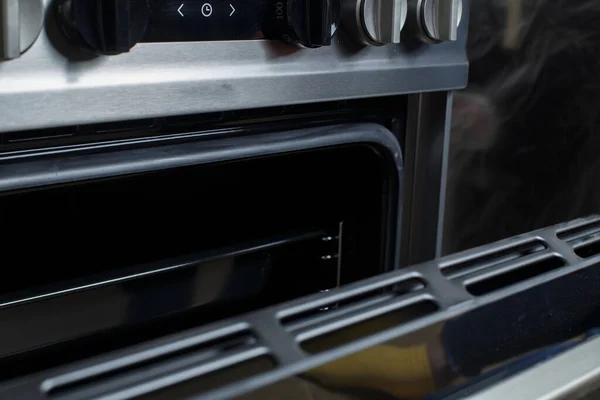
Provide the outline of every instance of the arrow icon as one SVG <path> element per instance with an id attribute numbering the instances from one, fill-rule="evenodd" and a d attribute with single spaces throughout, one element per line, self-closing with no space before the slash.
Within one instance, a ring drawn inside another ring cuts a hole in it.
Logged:
<path id="1" fill-rule="evenodd" d="M 183 17 L 184 17 L 184 15 L 181 11 L 182 7 L 183 9 L 184 4 L 183 2 L 177 10 L 178 13 Z"/>
<path id="2" fill-rule="evenodd" d="M 231 17 L 235 12 L 236 10 L 231 3 L 230 6 L 232 10 L 229 16 Z"/>

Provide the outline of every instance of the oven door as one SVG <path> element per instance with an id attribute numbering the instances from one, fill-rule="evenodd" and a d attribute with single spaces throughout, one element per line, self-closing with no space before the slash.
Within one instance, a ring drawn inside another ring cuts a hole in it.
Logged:
<path id="1" fill-rule="evenodd" d="M 29 359 L 38 371 L 0 384 L 2 398 L 69 400 L 74 399 L 284 399 L 433 399 L 549 399 L 578 398 L 600 387 L 600 337 L 596 328 L 599 323 L 600 255 L 576 256 L 574 250 L 582 239 L 597 240 L 600 218 L 595 217 L 537 231 L 437 260 L 386 273 L 334 289 L 185 330 L 109 352 L 99 350 L 103 342 L 91 343 L 96 355 L 71 364 L 64 364 L 64 355 L 56 354 L 45 360 Z M 65 346 L 63 352 L 77 351 L 75 344 Z M 158 303 L 147 299 L 148 308 Z M 541 379 L 548 374 L 554 379 Z M 64 311 L 54 307 L 53 313 Z"/>

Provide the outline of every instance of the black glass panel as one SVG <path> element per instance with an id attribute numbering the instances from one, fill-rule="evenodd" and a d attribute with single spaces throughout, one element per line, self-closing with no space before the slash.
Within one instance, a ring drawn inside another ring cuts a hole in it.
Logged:
<path id="1" fill-rule="evenodd" d="M 455 93 L 454 99 L 444 245 L 444 252 L 448 254 L 598 212 L 600 208 L 600 121 L 598 111 L 600 104 L 599 68 L 600 26 L 600 2 L 593 0 L 562 0 L 550 1 L 528 0 L 471 0 L 467 51 L 470 63 L 468 88 Z"/>
<path id="2" fill-rule="evenodd" d="M 143 42 L 207 41 L 232 40 L 246 40 L 263 38 L 262 27 L 266 0 L 150 0 L 150 6 L 151 10 L 150 19 Z"/>

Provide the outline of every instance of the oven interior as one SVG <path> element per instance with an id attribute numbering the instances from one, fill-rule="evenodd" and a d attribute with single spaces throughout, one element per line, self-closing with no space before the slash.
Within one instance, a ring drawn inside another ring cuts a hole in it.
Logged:
<path id="1" fill-rule="evenodd" d="M 3 239 L 0 320 L 18 322 L 0 334 L 0 380 L 21 375 L 53 365 L 65 363 L 274 304 L 376 275 L 393 267 L 393 251 L 387 243 L 395 236 L 399 190 L 397 168 L 390 168 L 390 157 L 369 144 L 354 144 L 137 174 L 5 194 L 0 197 L 0 223 L 7 234 Z"/>

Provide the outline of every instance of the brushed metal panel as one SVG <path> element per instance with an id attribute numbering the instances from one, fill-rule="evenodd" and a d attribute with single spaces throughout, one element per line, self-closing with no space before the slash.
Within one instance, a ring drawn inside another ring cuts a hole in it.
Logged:
<path id="1" fill-rule="evenodd" d="M 465 49 L 466 21 L 462 21 L 458 42 L 424 46 L 410 53 L 403 45 L 351 49 L 350 41 L 340 33 L 331 47 L 316 49 L 296 49 L 269 41 L 139 44 L 129 53 L 116 56 L 106 56 L 84 61 L 70 61 L 51 45 L 47 32 L 43 32 L 30 50 L 18 59 L 0 63 L 0 131 L 7 131 L 77 124 L 270 106 L 451 89 L 465 87 L 467 79 L 467 61 Z"/>

